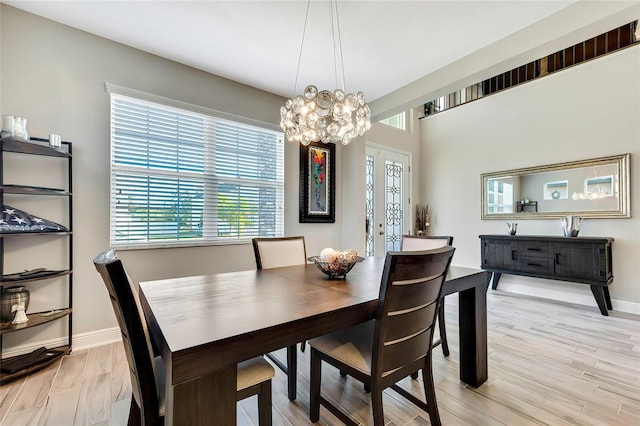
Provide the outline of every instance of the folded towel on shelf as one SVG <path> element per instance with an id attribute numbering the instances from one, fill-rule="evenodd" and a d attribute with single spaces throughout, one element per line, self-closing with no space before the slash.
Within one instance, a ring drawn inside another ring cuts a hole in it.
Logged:
<path id="1" fill-rule="evenodd" d="M 7 205 L 2 205 L 2 210 L 0 220 L 0 233 L 38 232 L 68 232 L 69 230 L 65 227 L 57 223 L 35 216 L 23 211 Z"/>
<path id="2" fill-rule="evenodd" d="M 41 347 L 29 353 L 12 358 L 7 361 L 3 361 L 0 370 L 2 373 L 11 374 L 44 362 L 60 356 L 64 354 L 63 350 L 49 349 L 45 347 Z"/>
<path id="3" fill-rule="evenodd" d="M 45 268 L 37 268 L 30 270 L 26 270 L 22 272 L 7 274 L 1 276 L 1 281 L 17 281 L 36 278 L 45 277 L 58 274 L 64 271 L 60 270 L 49 270 Z"/>

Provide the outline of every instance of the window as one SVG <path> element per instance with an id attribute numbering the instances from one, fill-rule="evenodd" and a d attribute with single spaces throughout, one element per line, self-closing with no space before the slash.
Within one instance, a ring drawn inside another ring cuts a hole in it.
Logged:
<path id="1" fill-rule="evenodd" d="M 487 184 L 488 213 L 513 213 L 513 185 L 496 180 L 489 180 Z"/>
<path id="2" fill-rule="evenodd" d="M 538 78 L 594 58 L 598 56 L 604 55 L 638 42 L 638 20 L 611 30 L 549 55 L 520 66 L 488 79 L 427 102 L 423 106 L 423 118 L 451 108 Z"/>
<path id="3" fill-rule="evenodd" d="M 401 130 L 406 130 L 405 123 L 405 112 L 403 112 L 387 118 L 380 121 L 380 123 L 381 123 L 397 128 Z"/>
<path id="4" fill-rule="evenodd" d="M 153 247 L 235 243 L 258 236 L 283 236 L 284 148 L 282 133 L 187 110 L 125 96 L 111 92 L 111 216 L 110 237 L 111 245 L 117 247 Z"/>

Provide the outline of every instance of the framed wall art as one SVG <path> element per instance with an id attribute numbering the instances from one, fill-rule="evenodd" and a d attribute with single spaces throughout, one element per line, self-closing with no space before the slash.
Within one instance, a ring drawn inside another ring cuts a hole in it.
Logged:
<path id="1" fill-rule="evenodd" d="M 318 142 L 312 142 L 309 146 L 300 145 L 300 180 L 299 223 L 335 223 L 335 145 Z"/>

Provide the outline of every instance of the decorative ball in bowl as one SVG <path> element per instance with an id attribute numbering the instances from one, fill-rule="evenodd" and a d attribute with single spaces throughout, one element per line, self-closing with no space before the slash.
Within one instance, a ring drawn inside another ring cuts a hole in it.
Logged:
<path id="1" fill-rule="evenodd" d="M 344 251 L 337 251 L 330 248 L 322 250 L 320 256 L 316 256 L 308 257 L 308 260 L 314 262 L 317 267 L 331 279 L 341 277 L 346 278 L 346 274 L 351 270 L 356 263 L 364 260 L 364 258 L 357 255 L 356 251 L 352 249 Z"/>

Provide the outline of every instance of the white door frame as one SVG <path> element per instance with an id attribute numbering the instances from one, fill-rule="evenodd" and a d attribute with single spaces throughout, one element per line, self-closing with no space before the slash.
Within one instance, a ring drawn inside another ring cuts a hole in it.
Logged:
<path id="1" fill-rule="evenodd" d="M 403 233 L 410 233 L 412 217 L 411 202 L 411 153 L 376 144 L 366 143 L 366 156 L 374 158 L 373 207 L 373 221 L 368 231 L 372 233 L 373 241 L 373 255 L 383 257 L 387 250 L 394 249 L 399 250 L 400 238 Z M 385 205 L 386 183 L 385 164 L 387 159 L 402 164 L 401 189 L 402 193 L 398 195 L 401 199 L 400 211 L 395 213 L 401 216 L 399 231 L 391 241 L 387 241 L 387 235 L 390 230 L 397 229 L 397 226 L 387 226 Z"/>

